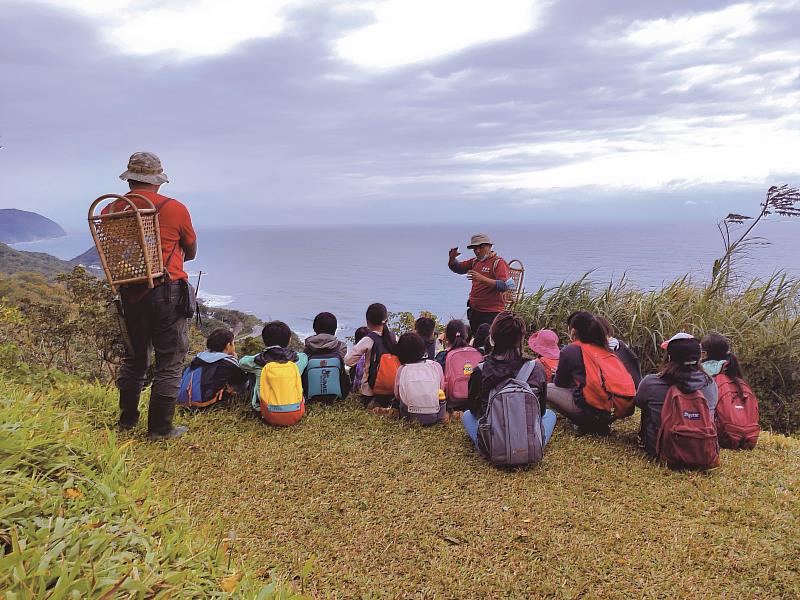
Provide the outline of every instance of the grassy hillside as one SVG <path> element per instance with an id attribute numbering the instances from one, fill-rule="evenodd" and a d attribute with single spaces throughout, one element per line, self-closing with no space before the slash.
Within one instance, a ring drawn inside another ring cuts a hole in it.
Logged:
<path id="1" fill-rule="evenodd" d="M 71 270 L 73 266 L 70 262 L 61 260 L 46 253 L 19 251 L 12 248 L 5 244 L 0 243 L 0 273 L 9 274 L 21 272 L 37 272 L 51 278 L 60 273 L 66 272 Z"/>
<path id="2" fill-rule="evenodd" d="M 134 522 L 144 514 L 158 515 L 174 501 L 167 528 L 139 531 L 141 543 L 156 549 L 155 556 L 133 554 L 129 562 L 152 587 L 168 575 L 143 576 L 157 570 L 184 582 L 172 589 L 178 597 L 219 589 L 222 574 L 242 571 L 246 587 L 271 573 L 284 581 L 302 572 L 302 585 L 310 596 L 343 598 L 646 597 L 790 598 L 800 595 L 800 440 L 764 433 L 755 452 L 723 451 L 721 467 L 708 473 L 672 472 L 645 459 L 634 445 L 635 420 L 624 424 L 610 438 L 576 437 L 569 428 L 559 425 L 542 466 L 507 473 L 493 468 L 475 454 L 459 424 L 424 429 L 377 417 L 362 410 L 355 399 L 331 408 L 313 406 L 299 426 L 283 430 L 263 425 L 242 406 L 179 418 L 191 431 L 173 443 L 145 443 L 143 429 L 118 441 L 105 430 L 115 419 L 115 392 L 86 384 L 56 381 L 41 400 L 14 397 L 1 406 L 0 419 L 25 445 L 31 434 L 27 418 L 48 421 L 48 434 L 83 448 L 57 478 L 48 503 L 28 503 L 27 511 L 47 519 L 69 508 L 68 487 L 86 494 L 77 505 L 90 525 L 69 535 L 66 548 L 53 549 L 53 558 L 79 543 L 89 553 L 93 535 L 116 531 L 106 515 L 108 470 L 126 473 L 115 486 L 138 480 L 128 497 L 148 497 L 141 510 L 126 503 Z M 8 545 L 0 562 L 0 587 L 13 576 Z M 14 462 L 3 457 L 4 477 L 27 465 L 25 449 Z M 234 531 L 236 540 L 227 544 L 234 566 L 228 571 L 218 547 Z M 129 571 L 111 562 L 105 589 Z M 121 453 L 125 460 L 106 466 L 90 457 Z M 45 463 L 31 481 L 39 481 L 50 467 Z M 8 538 L 8 516 L 3 516 L 1 536 Z M 159 568 L 138 566 L 145 557 Z"/>
<path id="3" fill-rule="evenodd" d="M 110 431 L 97 428 L 92 416 L 96 414 L 108 415 L 110 396 L 106 390 L 73 382 L 61 375 L 57 387 L 44 396 L 26 392 L 23 388 L 0 384 L 0 592 L 0 597 L 9 599 L 74 598 L 206 598 L 230 596 L 226 591 L 237 589 L 239 597 L 269 599 L 299 597 L 277 580 L 270 584 L 244 572 L 239 557 L 229 561 L 222 538 L 210 529 L 190 526 L 183 502 L 173 503 L 152 493 L 152 476 L 149 469 L 134 468 L 136 440 L 121 441 Z"/>

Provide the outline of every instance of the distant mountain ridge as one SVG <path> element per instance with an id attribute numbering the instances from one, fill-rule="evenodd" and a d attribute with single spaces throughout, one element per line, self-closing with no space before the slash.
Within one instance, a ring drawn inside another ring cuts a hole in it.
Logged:
<path id="1" fill-rule="evenodd" d="M 67 234 L 60 225 L 52 220 L 37 213 L 16 209 L 0 209 L 0 241 L 6 244 L 24 242 L 28 242 L 65 236 Z"/>
<path id="2" fill-rule="evenodd" d="M 99 254 L 96 247 L 92 246 L 84 252 L 71 260 L 69 262 L 75 265 L 81 265 L 87 267 L 100 267 L 101 263 L 99 258 Z"/>
<path id="3" fill-rule="evenodd" d="M 39 252 L 29 252 L 16 250 L 5 244 L 0 243 L 0 273 L 11 274 L 19 272 L 36 272 L 41 273 L 48 277 L 53 277 L 57 274 L 70 271 L 74 265 L 72 262 L 62 260 L 48 254 Z"/>

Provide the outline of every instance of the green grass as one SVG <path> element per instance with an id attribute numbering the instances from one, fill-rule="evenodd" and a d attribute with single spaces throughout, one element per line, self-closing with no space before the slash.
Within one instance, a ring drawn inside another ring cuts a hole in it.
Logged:
<path id="1" fill-rule="evenodd" d="M 0 386 L 0 597 L 4 600 L 82 598 L 194 598 L 229 597 L 223 589 L 242 573 L 239 559 L 228 565 L 222 542 L 197 526 L 193 532 L 183 504 L 168 502 L 153 494 L 150 469 L 133 469 L 132 440 L 120 443 L 112 431 L 97 428 L 100 416 L 108 417 L 110 394 L 104 389 L 70 383 L 54 394 L 42 398 L 3 382 Z M 276 582 L 270 585 L 250 575 L 237 582 L 243 596 L 267 599 L 290 597 L 290 590 Z M 57 401 L 73 398 L 79 400 L 74 405 Z"/>
<path id="2" fill-rule="evenodd" d="M 609 439 L 578 437 L 560 424 L 541 467 L 513 472 L 497 471 L 474 453 L 460 424 L 423 429 L 372 416 L 352 401 L 336 408 L 313 407 L 300 425 L 290 429 L 273 429 L 250 417 L 245 409 L 202 414 L 183 419 L 192 427 L 189 436 L 168 445 L 136 444 L 137 460 L 154 465 L 153 480 L 161 495 L 180 499 L 195 522 L 207 524 L 220 531 L 235 530 L 240 540 L 237 550 L 251 571 L 274 568 L 285 577 L 313 558 L 310 591 L 320 597 L 472 598 L 537 596 L 626 598 L 631 597 L 797 597 L 800 593 L 800 480 L 800 441 L 766 433 L 755 452 L 723 452 L 721 467 L 710 473 L 673 472 L 649 462 L 635 447 L 635 422 L 626 423 Z"/>
<path id="3" fill-rule="evenodd" d="M 172 443 L 146 443 L 143 426 L 119 443 L 105 429 L 114 422 L 115 392 L 97 386 L 63 381 L 45 392 L 45 398 L 32 401 L 37 420 L 48 411 L 66 439 L 82 440 L 72 468 L 83 474 L 73 485 L 85 494 L 74 517 L 89 523 L 111 520 L 97 515 L 109 512 L 133 527 L 146 514 L 165 512 L 156 526 L 140 533 L 156 554 L 133 554 L 158 566 L 139 573 L 170 573 L 184 583 L 170 590 L 176 596 L 220 594 L 221 577 L 236 570 L 246 574 L 237 596 L 255 598 L 259 579 L 273 572 L 276 581 L 295 577 L 295 587 L 314 597 L 336 598 L 641 597 L 787 598 L 800 596 L 800 439 L 765 433 L 754 452 L 723 451 L 721 467 L 709 473 L 673 472 L 650 462 L 635 448 L 635 421 L 621 424 L 610 438 L 578 437 L 560 423 L 541 466 L 506 473 L 490 466 L 474 452 L 459 423 L 426 429 L 372 416 L 354 400 L 332 407 L 312 406 L 300 425 L 284 430 L 263 425 L 242 406 L 179 418 L 191 431 Z M 142 507 L 130 502 L 119 512 L 96 490 L 132 481 L 125 496 L 148 499 Z M 67 481 L 60 476 L 39 510 L 44 520 L 70 506 L 62 494 Z M 90 536 L 109 529 L 74 530 L 67 547 L 85 547 Z M 232 530 L 237 540 L 228 549 L 234 565 L 229 572 L 220 543 Z M 0 559 L 0 589 L 8 589 L 6 565 L 11 553 Z M 128 571 L 117 567 L 106 585 Z"/>

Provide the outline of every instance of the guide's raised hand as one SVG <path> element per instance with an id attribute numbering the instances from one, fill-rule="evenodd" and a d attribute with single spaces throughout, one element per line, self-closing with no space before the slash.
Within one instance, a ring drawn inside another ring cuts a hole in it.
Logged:
<path id="1" fill-rule="evenodd" d="M 449 261 L 454 261 L 460 254 L 458 247 L 454 247 L 449 250 Z"/>

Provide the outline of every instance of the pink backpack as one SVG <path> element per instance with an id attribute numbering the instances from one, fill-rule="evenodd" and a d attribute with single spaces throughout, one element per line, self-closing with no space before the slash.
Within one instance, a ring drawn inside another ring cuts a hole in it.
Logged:
<path id="1" fill-rule="evenodd" d="M 483 361 L 483 356 L 477 349 L 470 347 L 463 347 L 449 350 L 446 357 L 444 374 L 445 378 L 445 390 L 448 408 L 457 408 L 465 403 L 468 397 L 468 387 L 469 379 L 475 367 Z"/>
<path id="2" fill-rule="evenodd" d="M 758 402 L 750 387 L 740 379 L 738 383 L 723 373 L 715 377 L 719 392 L 719 400 L 716 408 L 715 419 L 720 445 L 725 448 L 736 449 L 751 449 L 756 446 L 760 432 Z"/>
<path id="3" fill-rule="evenodd" d="M 667 392 L 661 412 L 661 424 L 658 432 L 656 448 L 658 458 L 673 467 L 708 468 L 719 466 L 719 448 L 716 429 L 703 394 L 699 389 L 688 393 L 682 391 L 674 384 Z"/>

